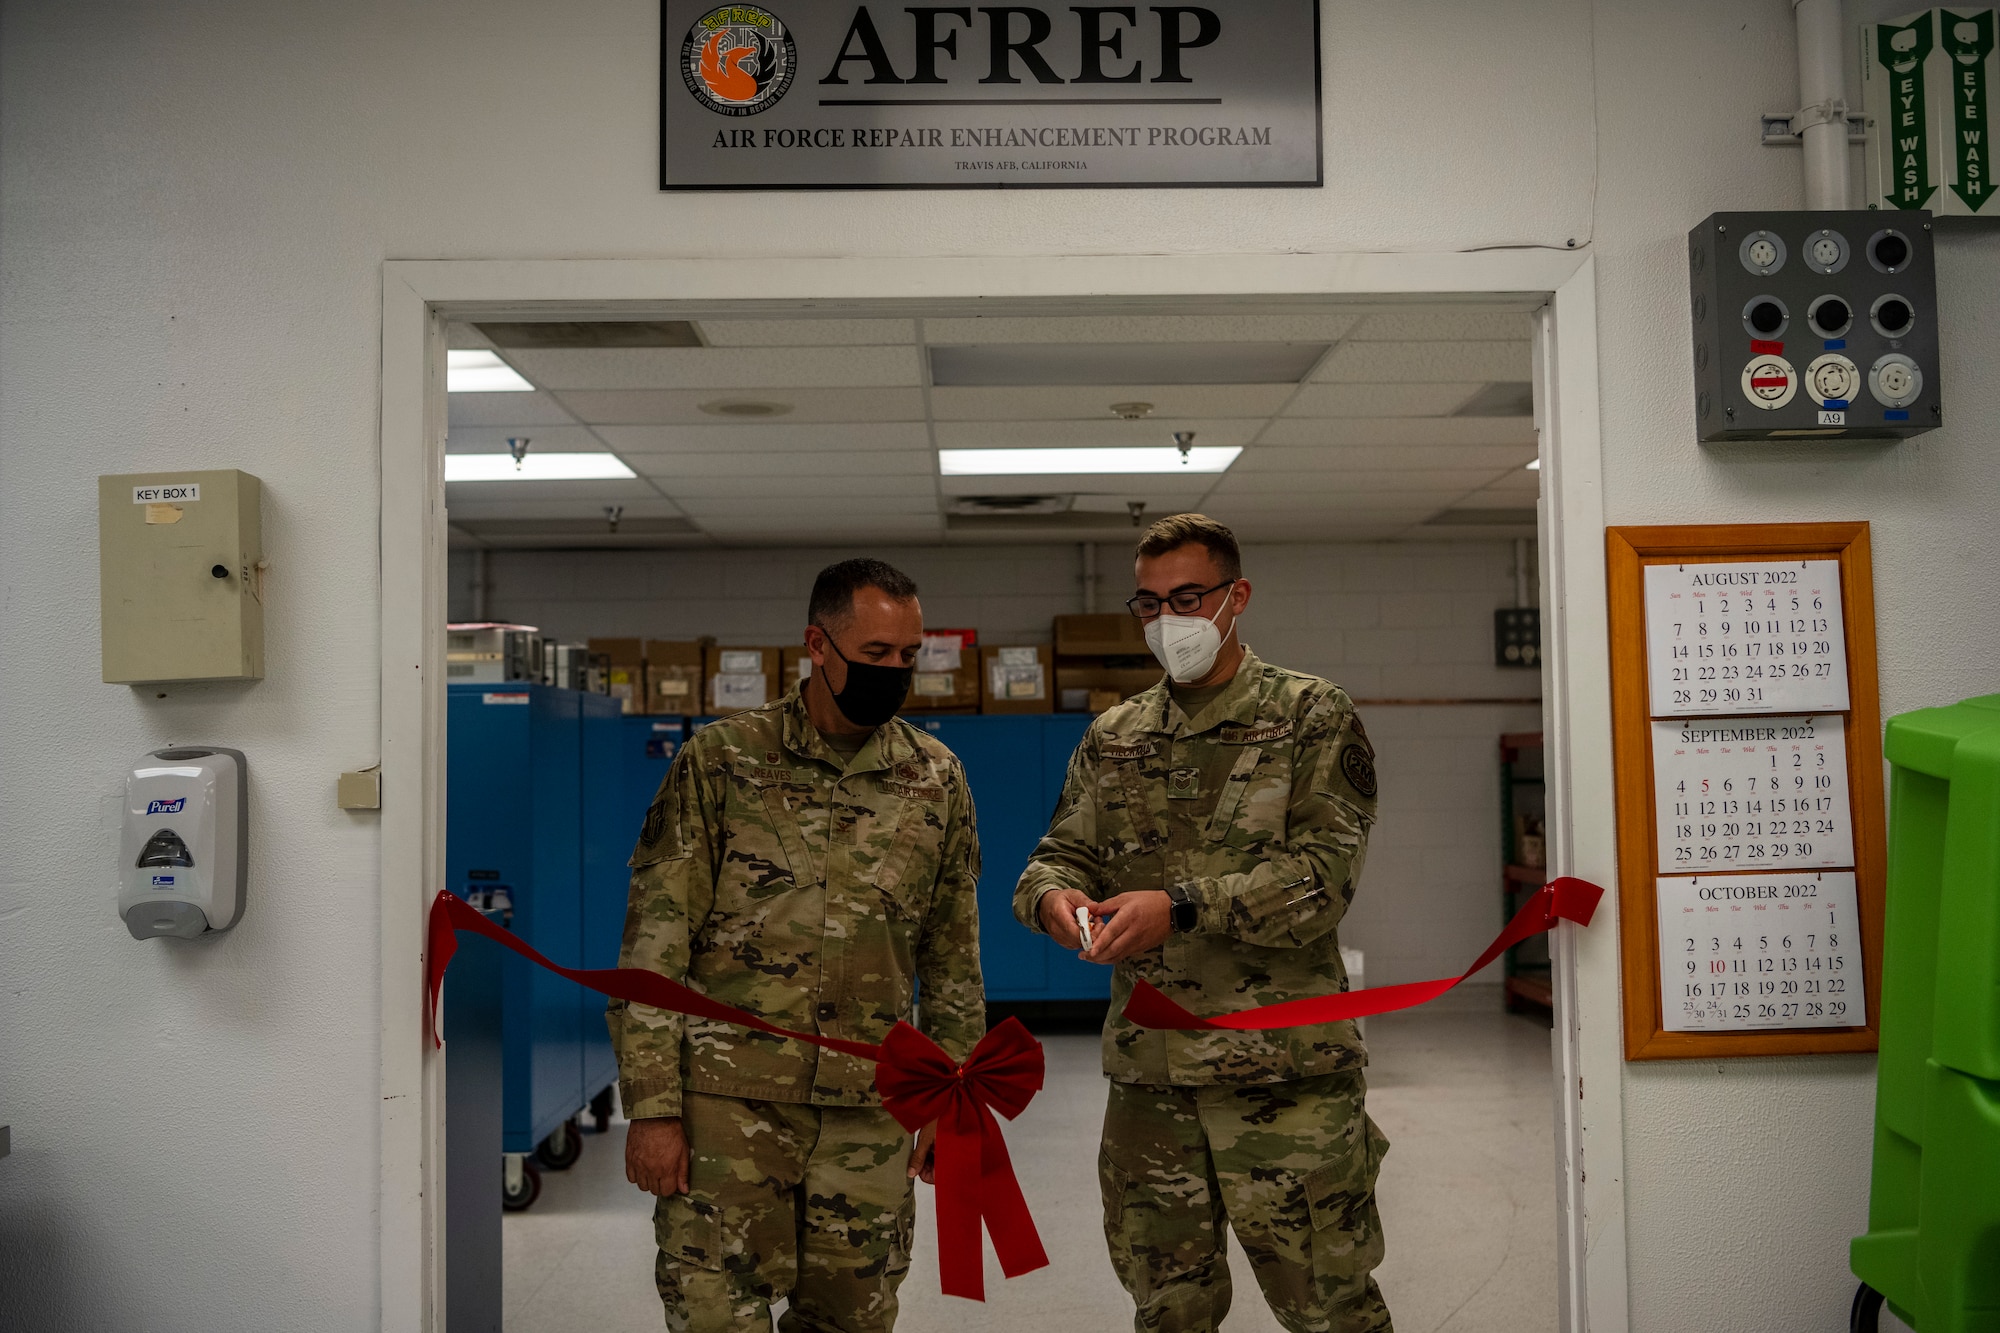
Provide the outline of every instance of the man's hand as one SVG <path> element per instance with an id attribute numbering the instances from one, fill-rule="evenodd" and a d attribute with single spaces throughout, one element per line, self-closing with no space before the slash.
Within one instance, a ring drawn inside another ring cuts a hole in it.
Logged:
<path id="1" fill-rule="evenodd" d="M 626 1173 L 628 1180 L 646 1192 L 662 1197 L 686 1192 L 689 1187 L 690 1150 L 681 1117 L 661 1117 L 635 1120 L 629 1125 L 626 1149 Z"/>
<path id="2" fill-rule="evenodd" d="M 1045 932 L 1068 950 L 1079 950 L 1083 946 L 1075 914 L 1078 907 L 1094 908 L 1095 904 L 1085 893 L 1074 889 L 1054 889 L 1043 895 L 1038 904 L 1038 912 Z"/>
<path id="3" fill-rule="evenodd" d="M 1086 961 L 1112 964 L 1159 946 L 1172 933 L 1170 900 L 1163 890 L 1122 893 L 1095 905 L 1092 915 L 1108 919 L 1093 928 L 1093 947 L 1082 955 Z"/>
<path id="4" fill-rule="evenodd" d="M 934 1121 L 922 1128 L 919 1132 L 908 1162 L 907 1175 L 912 1179 L 920 1178 L 927 1184 L 934 1183 L 935 1157 L 934 1146 L 938 1124 Z"/>

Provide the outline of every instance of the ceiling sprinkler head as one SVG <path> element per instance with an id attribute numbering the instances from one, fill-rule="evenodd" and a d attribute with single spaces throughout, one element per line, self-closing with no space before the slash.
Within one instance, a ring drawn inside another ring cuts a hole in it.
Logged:
<path id="1" fill-rule="evenodd" d="M 1138 527 L 1143 525 L 1143 517 L 1146 506 L 1145 501 L 1131 500 L 1126 504 L 1133 526 Z"/>
<path id="2" fill-rule="evenodd" d="M 1177 431 L 1172 433 L 1174 444 L 1179 451 L 1183 465 L 1187 465 L 1191 461 L 1190 452 L 1196 433 L 1192 431 Z"/>
<path id="3" fill-rule="evenodd" d="M 1142 419 L 1151 414 L 1154 409 L 1153 403 L 1141 401 L 1130 401 L 1110 404 L 1110 410 L 1120 418 L 1129 421 Z"/>
<path id="4" fill-rule="evenodd" d="M 622 504 L 621 505 L 605 506 L 603 511 L 606 518 L 609 532 L 613 534 L 617 533 L 623 510 Z"/>
<path id="5" fill-rule="evenodd" d="M 508 437 L 506 441 L 510 453 L 518 469 L 522 468 L 530 443 L 530 437 Z"/>

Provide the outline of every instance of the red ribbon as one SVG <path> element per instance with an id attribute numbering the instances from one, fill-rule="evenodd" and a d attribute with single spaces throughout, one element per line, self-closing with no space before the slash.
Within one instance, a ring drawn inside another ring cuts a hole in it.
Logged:
<path id="1" fill-rule="evenodd" d="M 1049 1264 L 1014 1172 L 994 1110 L 1014 1120 L 1044 1085 L 1044 1050 L 1017 1019 L 1010 1018 L 985 1034 L 963 1065 L 955 1064 L 935 1042 L 906 1023 L 898 1022 L 880 1046 L 785 1029 L 644 968 L 576 969 L 560 966 L 447 890 L 438 892 L 429 915 L 426 984 L 434 1041 L 442 1045 L 437 1014 L 443 980 L 461 929 L 486 937 L 545 969 L 605 995 L 677 1013 L 730 1023 L 851 1055 L 877 1064 L 876 1085 L 890 1114 L 908 1131 L 936 1122 L 936 1202 L 941 1284 L 944 1294 L 984 1300 L 981 1226 L 990 1234 L 1004 1274 L 1011 1279 Z"/>
<path id="2" fill-rule="evenodd" d="M 1173 1030 L 1273 1030 L 1351 1019 L 1414 1007 L 1447 992 L 1481 970 L 1518 942 L 1553 928 L 1560 919 L 1587 926 L 1604 891 L 1601 887 L 1573 877 L 1560 877 L 1549 882 L 1527 900 L 1506 927 L 1469 968 L 1458 976 L 1287 1001 L 1203 1019 L 1194 1015 L 1145 980 L 1138 980 L 1123 1012 L 1126 1018 L 1145 1028 Z"/>

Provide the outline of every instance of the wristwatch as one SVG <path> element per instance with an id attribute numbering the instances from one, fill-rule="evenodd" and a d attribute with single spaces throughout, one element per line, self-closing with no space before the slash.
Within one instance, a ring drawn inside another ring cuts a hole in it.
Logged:
<path id="1" fill-rule="evenodd" d="M 1184 884 L 1174 884 L 1166 890 L 1170 903 L 1170 924 L 1173 932 L 1184 934 L 1193 932 L 1199 920 L 1199 905 L 1190 888 Z"/>

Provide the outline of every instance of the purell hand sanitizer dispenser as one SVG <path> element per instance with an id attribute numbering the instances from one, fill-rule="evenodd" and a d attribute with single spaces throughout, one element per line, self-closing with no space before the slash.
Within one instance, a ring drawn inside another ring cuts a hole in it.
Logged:
<path id="1" fill-rule="evenodd" d="M 247 783 L 244 757 L 239 751 L 213 747 L 187 747 L 158 750 L 144 757 L 128 774 L 120 850 L 121 872 L 118 910 L 134 939 L 161 936 L 191 938 L 234 926 L 243 909 L 247 858 Z"/>

